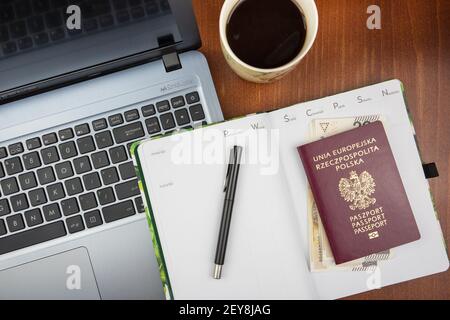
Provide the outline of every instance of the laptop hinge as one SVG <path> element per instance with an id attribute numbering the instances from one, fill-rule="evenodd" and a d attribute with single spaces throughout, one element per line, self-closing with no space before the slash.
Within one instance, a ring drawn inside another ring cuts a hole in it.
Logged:
<path id="1" fill-rule="evenodd" d="M 165 68 L 168 73 L 173 71 L 181 69 L 182 67 L 179 57 L 177 52 L 173 52 L 162 56 L 162 58 Z"/>

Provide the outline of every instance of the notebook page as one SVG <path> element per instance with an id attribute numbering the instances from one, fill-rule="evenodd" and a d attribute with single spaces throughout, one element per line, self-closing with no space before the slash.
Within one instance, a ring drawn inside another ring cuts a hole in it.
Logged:
<path id="1" fill-rule="evenodd" d="M 278 167 L 270 173 L 270 165 L 253 163 L 249 155 L 256 149 L 265 149 L 254 142 L 243 142 L 244 152 L 239 178 L 225 263 L 221 281 L 212 278 L 215 252 L 224 197 L 223 186 L 230 149 L 235 140 L 251 130 L 260 136 L 267 132 L 267 115 L 261 114 L 236 120 L 172 137 L 146 142 L 140 146 L 139 153 L 147 186 L 150 191 L 150 198 L 175 299 L 303 299 L 316 298 L 314 286 L 309 275 L 307 264 L 300 252 L 300 233 L 293 223 L 295 216 L 284 175 Z M 222 155 L 222 164 L 177 164 L 174 155 L 180 152 L 180 139 L 189 138 L 199 139 L 214 130 L 220 134 L 213 136 L 218 140 L 202 145 L 208 150 L 212 150 L 213 145 L 229 143 Z M 226 138 L 222 132 L 230 134 Z"/>
<path id="2" fill-rule="evenodd" d="M 434 211 L 430 196 L 428 183 L 424 176 L 402 92 L 401 82 L 393 80 L 368 87 L 279 110 L 270 114 L 273 127 L 280 127 L 281 157 L 293 204 L 298 215 L 298 227 L 302 236 L 302 247 L 305 261 L 309 261 L 308 229 L 306 200 L 308 187 L 307 180 L 296 147 L 310 142 L 308 131 L 311 120 L 318 119 L 340 118 L 381 114 L 386 119 L 385 128 L 417 223 L 421 234 L 421 240 L 395 248 L 393 258 L 380 264 L 380 268 L 373 272 L 338 271 L 317 273 L 311 273 L 321 298 L 332 299 L 350 295 L 373 289 L 379 285 L 384 286 L 443 271 L 448 268 L 448 259 L 443 242 L 442 232 Z"/>

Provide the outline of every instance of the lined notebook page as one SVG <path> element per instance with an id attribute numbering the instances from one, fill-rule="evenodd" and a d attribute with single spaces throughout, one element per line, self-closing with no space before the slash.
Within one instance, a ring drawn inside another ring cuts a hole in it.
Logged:
<path id="1" fill-rule="evenodd" d="M 181 165 L 174 163 L 172 151 L 177 148 L 177 141 L 173 141 L 169 138 L 144 143 L 139 150 L 147 185 L 150 191 L 151 202 L 175 299 L 309 299 L 317 297 L 309 273 L 307 264 L 302 253 L 301 237 L 294 221 L 296 217 L 281 167 L 275 174 L 267 175 L 261 173 L 261 166 L 255 164 L 245 163 L 241 166 L 225 263 L 221 280 L 215 280 L 212 276 L 215 252 L 223 203 L 223 184 L 228 162 L 229 149 L 223 155 L 223 164 L 201 164 Z M 202 135 L 208 130 L 247 130 L 257 123 L 261 132 L 267 129 L 267 115 L 257 115 L 198 130 L 185 135 Z M 253 145 L 249 143 L 244 146 L 243 162 L 248 162 L 248 156 Z"/>

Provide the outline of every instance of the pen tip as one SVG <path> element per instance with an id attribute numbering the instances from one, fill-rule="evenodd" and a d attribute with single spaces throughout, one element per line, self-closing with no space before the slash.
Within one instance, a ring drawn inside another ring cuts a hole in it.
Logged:
<path id="1" fill-rule="evenodd" d="M 214 271 L 214 279 L 221 279 L 222 265 L 217 265 L 216 263 Z"/>

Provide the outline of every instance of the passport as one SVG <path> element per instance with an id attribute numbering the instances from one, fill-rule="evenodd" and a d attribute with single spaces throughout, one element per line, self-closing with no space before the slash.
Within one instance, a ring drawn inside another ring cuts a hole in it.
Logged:
<path id="1" fill-rule="evenodd" d="M 420 234 L 387 137 L 382 122 L 378 121 L 373 123 L 314 142 L 298 147 L 298 151 L 306 173 L 336 264 L 341 264 L 421 239 Z"/>

